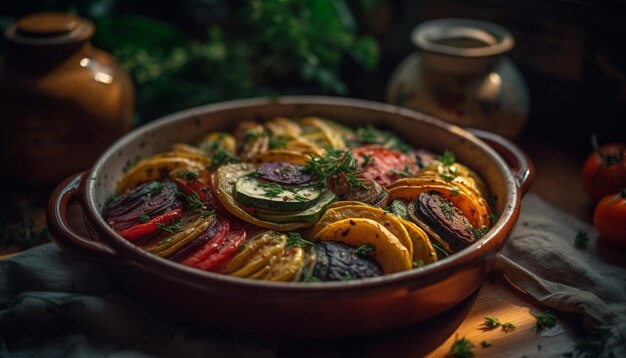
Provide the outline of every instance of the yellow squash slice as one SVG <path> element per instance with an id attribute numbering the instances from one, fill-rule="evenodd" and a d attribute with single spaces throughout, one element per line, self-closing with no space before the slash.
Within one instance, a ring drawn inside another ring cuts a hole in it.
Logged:
<path id="1" fill-rule="evenodd" d="M 401 218 L 397 218 L 404 226 L 408 233 L 413 245 L 413 257 L 412 255 L 413 262 L 417 262 L 420 260 L 425 264 L 431 263 L 437 261 L 436 253 L 426 233 L 413 222 Z"/>
<path id="2" fill-rule="evenodd" d="M 413 256 L 413 243 L 406 229 L 396 216 L 379 208 L 360 203 L 356 205 L 350 205 L 336 206 L 333 208 L 329 208 L 315 226 L 313 227 L 308 235 L 311 239 L 326 227 L 335 222 L 346 219 L 352 219 L 361 218 L 370 219 L 380 224 L 395 236 L 406 249 L 411 257 Z"/>
<path id="3" fill-rule="evenodd" d="M 412 258 L 405 246 L 388 230 L 380 224 L 373 220 L 369 219 L 356 218 L 354 219 L 346 219 L 335 222 L 320 231 L 316 237 L 320 240 L 341 242 L 354 247 L 369 244 L 374 246 L 374 255 L 376 260 L 381 267 L 383 272 L 387 274 L 409 270 L 412 268 Z"/>
<path id="4" fill-rule="evenodd" d="M 166 153 L 147 158 L 140 161 L 127 172 L 118 183 L 116 189 L 116 194 L 121 194 L 147 181 L 161 179 L 167 177 L 172 170 L 180 168 L 188 168 L 194 170 L 201 170 L 205 167 L 203 163 L 192 159 L 180 156 L 172 156 Z"/>

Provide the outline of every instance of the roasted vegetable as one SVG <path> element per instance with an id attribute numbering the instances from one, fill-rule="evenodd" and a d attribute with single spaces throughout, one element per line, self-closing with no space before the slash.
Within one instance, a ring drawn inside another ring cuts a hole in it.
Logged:
<path id="1" fill-rule="evenodd" d="M 233 133 L 211 132 L 195 146 L 183 143 L 173 143 L 171 151 L 156 154 L 140 161 L 130 168 L 117 184 L 116 193 L 119 197 L 106 205 L 104 212 L 108 223 L 122 236 L 154 254 L 196 269 L 216 272 L 248 279 L 301 282 L 355 280 L 420 268 L 456 252 L 476 241 L 488 230 L 491 210 L 485 199 L 487 188 L 477 173 L 457 162 L 454 153 L 447 151 L 437 156 L 425 150 L 411 148 L 392 133 L 379 130 L 370 125 L 353 130 L 342 125 L 319 117 L 292 119 L 277 117 L 263 123 L 249 121 L 239 122 Z"/>
<path id="2" fill-rule="evenodd" d="M 323 241 L 338 241 L 356 247 L 363 245 L 372 245 L 374 248 L 374 257 L 382 269 L 385 274 L 409 270 L 412 266 L 411 256 L 408 249 L 390 232 L 382 225 L 371 219 L 365 219 L 355 218 L 353 219 L 346 219 L 335 222 L 327 226 L 318 233 L 314 238 Z"/>
<path id="3" fill-rule="evenodd" d="M 326 242 L 321 242 L 315 245 L 316 258 L 312 276 L 305 279 L 308 281 L 344 281 L 372 277 L 379 276 L 382 274 L 382 270 L 376 262 L 366 255 L 358 254 L 356 248 L 339 242 L 328 241 Z"/>
<path id="4" fill-rule="evenodd" d="M 448 200 L 435 191 L 421 193 L 414 205 L 411 206 L 412 214 L 419 218 L 420 222 L 426 224 L 444 240 L 443 244 L 449 250 L 456 252 L 466 247 L 478 239 L 479 235 L 476 234 L 476 230 L 471 224 L 467 217 Z"/>
<path id="5" fill-rule="evenodd" d="M 169 181 L 159 182 L 155 181 L 151 181 L 123 194 L 107 205 L 105 209 L 107 222 L 110 226 L 119 231 L 130 228 L 136 225 L 147 222 L 169 210 L 174 210 L 182 206 L 181 202 L 176 197 L 176 185 Z"/>
<path id="6" fill-rule="evenodd" d="M 257 171 L 260 177 L 266 180 L 277 183 L 291 185 L 303 184 L 311 181 L 313 176 L 302 172 L 302 166 L 296 165 L 288 162 L 280 161 L 276 161 L 274 162 L 268 162 L 261 164 Z"/>

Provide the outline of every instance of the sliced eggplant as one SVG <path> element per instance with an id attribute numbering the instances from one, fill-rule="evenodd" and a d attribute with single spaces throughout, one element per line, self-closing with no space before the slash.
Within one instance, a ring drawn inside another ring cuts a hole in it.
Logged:
<path id="1" fill-rule="evenodd" d="M 239 178 L 236 183 L 234 193 L 235 199 L 243 205 L 255 208 L 278 211 L 294 211 L 305 210 L 316 204 L 323 191 L 317 186 L 313 185 L 285 186 L 258 178 L 254 175 L 247 175 Z"/>
<path id="2" fill-rule="evenodd" d="M 316 244 L 315 248 L 316 254 L 315 266 L 313 270 L 313 277 L 322 281 L 343 281 L 378 276 L 382 275 L 382 271 L 379 265 L 371 258 L 363 255 L 357 254 L 356 249 L 348 245 L 332 241 L 324 241 Z"/>
<path id="3" fill-rule="evenodd" d="M 182 206 L 182 204 L 176 197 L 177 187 L 173 182 L 169 181 L 157 182 L 159 181 L 151 181 L 140 186 L 122 195 L 117 199 L 106 206 L 106 215 L 107 223 L 117 231 L 129 228 L 142 222 L 143 217 L 154 217 L 159 215 L 169 209 L 173 210 Z"/>
<path id="4" fill-rule="evenodd" d="M 308 174 L 302 172 L 302 166 L 283 161 L 279 162 L 267 162 L 261 164 L 257 171 L 260 177 L 266 180 L 280 184 L 293 185 L 303 184 L 309 182 L 313 179 L 312 175 Z"/>
<path id="5" fill-rule="evenodd" d="M 476 239 L 471 230 L 473 228 L 466 216 L 448 200 L 435 191 L 421 193 L 415 202 L 411 203 L 409 207 L 409 214 L 416 222 L 420 226 L 428 232 L 444 248 L 449 252 L 456 252 L 472 244 Z"/>

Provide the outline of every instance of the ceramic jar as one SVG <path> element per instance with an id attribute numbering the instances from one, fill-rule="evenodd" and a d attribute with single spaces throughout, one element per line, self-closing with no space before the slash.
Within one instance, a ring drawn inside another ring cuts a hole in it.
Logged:
<path id="1" fill-rule="evenodd" d="M 422 23 L 414 29 L 411 35 L 412 42 L 420 49 L 402 61 L 392 74 L 387 89 L 386 96 L 388 102 L 424 112 L 457 125 L 491 131 L 511 139 L 517 137 L 523 129 L 526 122 L 529 106 L 529 98 L 526 85 L 519 71 L 510 59 L 504 55 L 514 47 L 514 39 L 508 31 L 497 25 L 487 22 L 465 19 L 439 19 Z"/>
<path id="2" fill-rule="evenodd" d="M 92 46 L 89 41 L 94 31 L 94 25 L 86 19 L 63 13 L 47 12 L 29 15 L 21 19 L 6 30 L 7 50 L 0 63 L 0 152 L 2 156 L 2 179 L 33 185 L 50 185 L 77 171 L 89 168 L 102 151 L 131 127 L 134 101 L 134 90 L 130 79 L 109 54 Z"/>

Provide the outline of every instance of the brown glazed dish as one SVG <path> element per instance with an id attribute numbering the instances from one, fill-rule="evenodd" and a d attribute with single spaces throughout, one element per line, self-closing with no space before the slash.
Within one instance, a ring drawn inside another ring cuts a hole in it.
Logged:
<path id="1" fill-rule="evenodd" d="M 507 140 L 492 134 L 478 131 L 470 132 L 417 112 L 389 105 L 361 100 L 320 97 L 282 97 L 277 99 L 259 99 L 241 100 L 200 107 L 173 114 L 132 131 L 113 144 L 98 160 L 90 171 L 73 175 L 59 185 L 50 198 L 48 209 L 48 224 L 56 243 L 65 250 L 105 264 L 116 279 L 142 302 L 172 312 L 187 321 L 204 324 L 224 331 L 286 337 L 332 337 L 350 335 L 373 334 L 418 323 L 448 310 L 466 298 L 480 286 L 492 268 L 493 260 L 517 221 L 522 197 L 529 187 L 533 176 L 532 164 L 522 152 Z M 124 239 L 109 227 L 101 215 L 107 196 L 114 191 L 115 183 L 138 155 L 144 157 L 166 149 L 174 142 L 193 142 L 203 134 L 217 130 L 232 130 L 237 122 L 243 120 L 264 120 L 279 116 L 312 115 L 330 118 L 350 126 L 368 123 L 393 130 L 411 144 L 441 152 L 446 149 L 454 150 L 459 161 L 476 170 L 484 179 L 496 197 L 494 210 L 501 218 L 486 235 L 461 252 L 420 269 L 349 282 L 319 283 L 276 283 L 243 279 L 194 269 L 153 255 Z M 81 236 L 68 225 L 67 207 L 72 201 L 81 204 L 90 238 Z"/>

